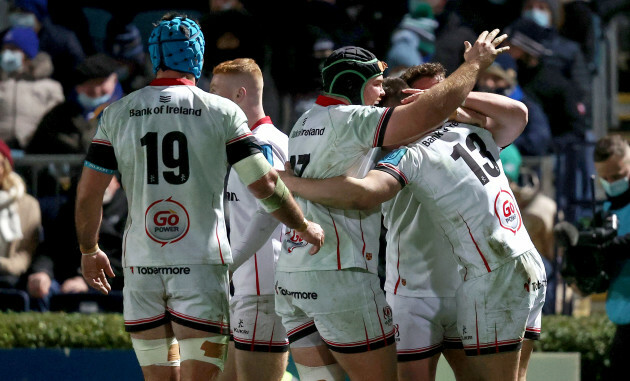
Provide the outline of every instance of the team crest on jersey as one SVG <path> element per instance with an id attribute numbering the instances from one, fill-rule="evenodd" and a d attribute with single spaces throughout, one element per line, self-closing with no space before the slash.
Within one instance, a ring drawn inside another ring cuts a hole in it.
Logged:
<path id="1" fill-rule="evenodd" d="M 495 199 L 495 214 L 497 217 L 502 228 L 510 231 L 516 234 L 522 225 L 522 219 L 515 199 L 512 193 L 506 190 L 500 190 Z"/>
<path id="2" fill-rule="evenodd" d="M 145 213 L 145 231 L 150 238 L 164 246 L 167 244 L 176 242 L 182 239 L 189 232 L 189 216 L 185 206 L 169 197 L 168 199 L 159 200 L 151 204 L 147 209 Z"/>
<path id="3" fill-rule="evenodd" d="M 301 247 L 305 247 L 308 243 L 301 238 L 297 231 L 290 229 L 285 234 L 285 238 L 283 244 L 287 247 L 287 251 L 290 255 L 295 248 Z"/>
<path id="4" fill-rule="evenodd" d="M 400 163 L 401 160 L 404 156 L 407 151 L 407 148 L 401 148 L 393 151 L 386 155 L 383 159 L 379 161 L 379 164 L 387 163 L 396 166 Z"/>

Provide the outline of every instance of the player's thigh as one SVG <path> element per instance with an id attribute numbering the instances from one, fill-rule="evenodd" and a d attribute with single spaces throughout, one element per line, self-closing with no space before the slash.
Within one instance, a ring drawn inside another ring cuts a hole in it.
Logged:
<path id="1" fill-rule="evenodd" d="M 401 362 L 400 360 L 397 365 L 398 373 L 398 381 L 435 381 L 437 366 L 441 353 L 436 353 L 429 357 L 425 357 L 421 359 Z"/>
<path id="2" fill-rule="evenodd" d="M 282 318 L 291 342 L 297 331 L 305 333 L 307 327 L 299 327 L 300 319 L 293 321 L 294 316 L 307 316 L 315 322 L 307 328 L 311 330 L 317 330 L 330 349 L 346 353 L 367 351 L 392 344 L 394 340 L 393 319 L 392 311 L 386 301 L 377 275 L 358 269 L 347 269 L 339 271 L 320 271 L 287 273 L 277 272 L 276 277 L 277 285 L 276 310 Z"/>
<path id="3" fill-rule="evenodd" d="M 396 349 L 395 344 L 382 347 L 363 352 L 355 353 L 345 353 L 337 351 L 332 351 L 333 356 L 345 371 L 351 380 L 382 381 L 397 380 Z"/>
<path id="4" fill-rule="evenodd" d="M 468 361 L 468 357 L 465 353 L 462 346 L 461 348 L 455 349 L 445 349 L 442 353 L 444 357 L 453 371 L 454 374 L 457 381 L 465 381 L 469 380 L 470 371 L 470 365 Z"/>
<path id="5" fill-rule="evenodd" d="M 235 295 L 230 301 L 230 314 L 231 330 L 235 348 L 240 351 L 271 353 L 278 353 L 287 352 L 289 348 L 289 343 L 286 331 L 282 323 L 282 319 L 275 313 L 275 300 L 274 295 Z"/>
<path id="6" fill-rule="evenodd" d="M 396 343 L 399 363 L 410 362 L 428 359 L 443 351 L 445 344 L 451 345 L 459 340 L 459 335 L 457 331 L 457 311 L 454 297 L 446 298 L 429 297 L 425 298 L 387 294 L 387 301 L 393 311 Z"/>
<path id="7" fill-rule="evenodd" d="M 237 380 L 237 371 L 236 366 L 235 353 L 234 342 L 230 341 L 228 345 L 228 353 L 227 357 L 223 371 L 219 375 L 217 381 L 233 381 Z"/>
<path id="8" fill-rule="evenodd" d="M 166 292 L 166 302 L 171 321 L 179 325 L 196 330 L 222 335 L 229 335 L 229 282 L 227 266 L 219 265 L 190 265 L 185 274 L 171 275 L 164 277 Z"/>
<path id="9" fill-rule="evenodd" d="M 288 363 L 288 358 L 289 352 L 271 352 L 267 353 L 261 352 L 255 352 L 236 350 L 236 362 L 238 378 L 239 381 L 270 380 L 268 381 L 281 380 L 286 370 Z"/>
<path id="10" fill-rule="evenodd" d="M 538 254 L 534 252 L 524 254 L 485 275 L 467 280 L 461 285 L 457 292 L 458 326 L 466 353 L 471 356 L 475 356 L 521 350 L 522 341 L 526 334 L 526 328 L 532 319 L 539 321 L 540 308 L 544 302 L 546 280 L 543 266 L 535 259 Z"/>
<path id="11" fill-rule="evenodd" d="M 518 381 L 518 367 L 520 351 L 502 352 L 501 353 L 489 354 L 478 356 L 469 356 L 467 360 L 469 365 L 469 369 L 471 377 L 467 379 L 474 381 Z"/>

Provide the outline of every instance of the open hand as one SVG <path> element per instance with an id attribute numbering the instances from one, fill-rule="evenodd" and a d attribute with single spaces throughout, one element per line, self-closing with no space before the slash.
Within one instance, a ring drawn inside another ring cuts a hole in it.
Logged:
<path id="1" fill-rule="evenodd" d="M 465 50 L 464 57 L 466 62 L 479 65 L 480 70 L 484 70 L 491 65 L 497 55 L 509 50 L 509 46 L 498 48 L 496 47 L 500 44 L 507 38 L 507 33 L 497 37 L 499 33 L 499 29 L 495 29 L 491 32 L 485 31 L 481 33 L 473 46 L 467 41 L 464 42 L 465 46 Z"/>
<path id="2" fill-rule="evenodd" d="M 93 255 L 82 255 L 81 264 L 81 269 L 83 277 L 88 285 L 102 293 L 107 294 L 111 291 L 111 287 L 107 279 L 107 276 L 112 277 L 116 277 L 110 265 L 109 259 L 103 251 L 99 249 L 97 253 Z"/>

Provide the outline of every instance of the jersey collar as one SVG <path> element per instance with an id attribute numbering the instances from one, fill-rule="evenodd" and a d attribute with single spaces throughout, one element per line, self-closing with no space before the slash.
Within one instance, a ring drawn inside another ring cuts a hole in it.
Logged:
<path id="1" fill-rule="evenodd" d="M 330 97 L 322 95 L 319 95 L 316 101 L 316 104 L 325 107 L 335 105 L 345 105 L 348 104 L 340 100 Z"/>
<path id="2" fill-rule="evenodd" d="M 252 131 L 262 124 L 272 124 L 271 118 L 269 116 L 265 116 L 256 122 L 250 129 Z"/>
<path id="3" fill-rule="evenodd" d="M 185 78 L 158 78 L 160 79 L 155 79 L 150 82 L 151 87 L 152 86 L 172 86 L 181 85 L 194 86 L 195 84 L 193 81 Z"/>

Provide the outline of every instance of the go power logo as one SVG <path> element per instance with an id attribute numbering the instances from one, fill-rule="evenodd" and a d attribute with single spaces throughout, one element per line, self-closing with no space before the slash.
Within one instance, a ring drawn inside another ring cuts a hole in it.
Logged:
<path id="1" fill-rule="evenodd" d="M 497 217 L 502 228 L 510 231 L 516 234 L 522 225 L 522 220 L 519 209 L 512 193 L 505 190 L 500 190 L 495 199 L 495 214 Z"/>
<path id="2" fill-rule="evenodd" d="M 176 242 L 185 237 L 189 230 L 189 215 L 185 207 L 180 203 L 169 197 L 168 199 L 158 200 L 151 204 L 147 209 L 145 213 L 145 231 L 150 238 L 164 246 L 167 244 Z"/>

